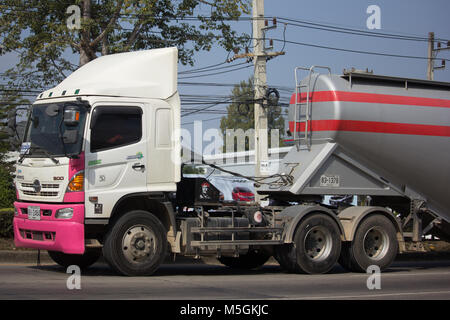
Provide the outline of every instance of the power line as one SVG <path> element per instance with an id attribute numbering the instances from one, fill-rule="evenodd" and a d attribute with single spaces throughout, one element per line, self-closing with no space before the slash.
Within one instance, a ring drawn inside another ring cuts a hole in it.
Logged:
<path id="1" fill-rule="evenodd" d="M 183 81 L 177 83 L 180 85 L 191 86 L 202 86 L 200 87 L 207 86 L 226 87 L 233 87 L 238 86 L 241 84 L 239 83 L 224 83 L 204 82 L 181 82 Z M 279 90 L 283 90 L 291 92 L 293 92 L 295 88 L 291 87 L 287 87 L 279 85 L 271 85 L 269 86 Z"/>
<path id="2" fill-rule="evenodd" d="M 240 98 L 240 97 L 248 95 L 248 93 L 246 92 L 239 95 L 230 97 L 230 98 L 223 101 L 220 101 L 210 105 L 194 111 L 186 113 L 180 116 L 183 117 L 188 116 L 194 114 L 199 113 L 203 111 L 207 110 L 219 104 L 226 103 L 230 103 L 234 100 L 232 99 Z"/>
<path id="3" fill-rule="evenodd" d="M 220 72 L 213 73 L 201 75 L 190 76 L 184 77 L 179 77 L 179 79 L 188 79 L 192 78 L 205 77 L 215 75 L 223 74 L 227 73 L 244 69 L 251 67 L 252 67 L 252 65 L 248 65 L 246 66 L 237 68 L 224 71 Z"/>
<path id="4" fill-rule="evenodd" d="M 181 115 L 181 117 L 185 117 L 193 114 L 198 113 L 201 111 L 204 111 L 215 106 L 219 104 L 220 103 L 216 103 L 212 104 L 206 107 L 189 112 Z M 229 99 L 228 102 L 231 102 L 231 99 Z"/>
<path id="5" fill-rule="evenodd" d="M 312 22 L 287 18 L 280 17 L 279 20 L 288 22 L 282 22 L 288 25 L 295 26 L 297 27 L 313 29 L 347 34 L 365 36 L 399 40 L 418 41 L 428 41 L 427 37 L 417 36 L 410 36 L 397 34 L 376 32 L 358 29 L 340 27 Z M 442 39 L 437 39 L 440 41 L 446 41 L 448 40 Z"/>
<path id="6" fill-rule="evenodd" d="M 198 72 L 198 71 L 215 67 L 223 65 L 224 64 L 228 62 L 224 61 L 223 62 L 207 66 L 195 69 L 192 69 L 184 71 L 179 72 L 178 74 L 182 74 L 194 72 Z"/>
<path id="7" fill-rule="evenodd" d="M 208 72 L 212 71 L 225 69 L 230 68 L 241 65 L 246 64 L 248 63 L 246 62 L 242 62 L 244 63 L 240 63 L 227 66 L 213 68 L 211 67 L 205 67 L 197 69 L 188 70 L 181 72 L 177 73 L 180 74 L 186 74 L 199 73 Z M 221 63 L 216 65 L 216 66 L 219 65 L 219 66 L 228 62 L 225 62 Z"/>
<path id="8" fill-rule="evenodd" d="M 216 117 L 204 120 L 201 120 L 202 122 L 206 122 L 216 120 L 221 119 L 224 117 L 222 116 L 218 117 Z M 194 122 L 181 123 L 181 125 L 188 125 L 193 124 L 197 121 L 193 121 Z M 196 120 L 198 121 L 200 120 Z"/>
<path id="9" fill-rule="evenodd" d="M 142 17 L 148 18 L 146 19 L 176 21 L 197 21 L 216 20 L 238 22 L 245 22 L 259 20 L 271 19 L 276 18 L 281 21 L 288 21 L 283 23 L 285 23 L 293 26 L 335 32 L 340 32 L 349 34 L 388 38 L 400 40 L 427 41 L 426 37 L 414 35 L 404 35 L 393 33 L 387 33 L 375 32 L 353 28 L 342 27 L 333 25 L 285 17 L 264 16 L 264 17 L 241 16 L 237 17 L 221 16 L 203 16 L 199 15 L 195 16 L 174 16 L 170 17 L 164 16 L 157 16 L 150 14 L 120 13 L 119 17 L 142 19 Z M 40 12 L 34 11 L 23 11 L 25 10 L 42 8 L 38 6 L 0 5 L 0 8 L 8 10 L 14 10 L 18 9 L 22 10 L 21 13 L 27 13 L 34 14 Z M 446 39 L 436 38 L 437 41 L 449 41 Z M 91 18 L 91 20 L 97 20 L 99 19 Z"/>
<path id="10" fill-rule="evenodd" d="M 294 41 L 279 39 L 272 39 L 273 41 L 284 42 L 297 45 L 306 46 L 324 49 L 354 53 L 363 54 L 392 57 L 410 59 L 415 59 L 428 60 L 428 57 L 413 56 L 394 54 L 387 53 L 373 52 L 357 50 L 332 47 L 313 44 Z M 450 61 L 450 59 L 441 59 L 443 60 Z"/>
<path id="11" fill-rule="evenodd" d="M 265 16 L 263 17 L 241 16 L 237 17 L 221 16 L 203 16 L 199 15 L 195 16 L 174 16 L 170 17 L 164 16 L 157 16 L 150 14 L 121 13 L 119 17 L 142 19 L 142 17 L 146 17 L 148 19 L 152 19 L 156 21 L 160 20 L 175 21 L 201 21 L 214 20 L 238 22 L 245 22 L 259 20 L 271 19 L 276 18 L 286 24 L 299 27 L 313 29 L 349 34 L 400 40 L 421 41 L 427 41 L 426 37 L 414 35 L 404 35 L 393 33 L 387 33 L 375 32 L 353 28 L 346 28 L 334 25 L 319 23 L 318 22 L 295 19 L 284 17 Z M 42 7 L 36 6 L 0 5 L 0 9 L 13 10 L 20 9 L 22 14 L 24 13 L 35 14 L 40 12 L 34 11 L 25 11 L 23 10 L 35 9 L 39 9 Z M 436 40 L 445 42 L 449 40 L 436 37 Z M 125 30 L 133 30 L 118 26 L 117 28 Z M 95 21 L 99 19 L 91 18 L 90 19 Z"/>
<path id="12" fill-rule="evenodd" d="M 371 32 L 364 30 L 352 28 L 347 28 L 305 20 L 295 19 L 284 17 L 276 17 L 279 21 L 288 21 L 284 23 L 294 26 L 336 32 L 340 32 L 349 34 L 388 38 L 400 40 L 427 41 L 427 38 L 422 36 L 404 35 L 392 33 Z M 258 20 L 271 19 L 276 18 L 272 16 L 257 17 L 247 16 L 234 17 L 224 16 L 179 16 L 167 17 L 157 16 L 150 14 L 121 13 L 118 17 L 123 17 L 140 19 L 145 16 L 147 19 L 176 21 L 194 21 L 217 20 L 239 22 L 244 22 Z M 23 10 L 32 9 L 38 9 L 41 7 L 35 6 L 28 6 L 24 7 L 15 5 L 0 5 L 0 7 L 9 10 L 19 9 Z M 39 13 L 35 11 L 23 11 L 20 13 Z M 439 41 L 449 41 L 445 39 L 435 39 Z"/>

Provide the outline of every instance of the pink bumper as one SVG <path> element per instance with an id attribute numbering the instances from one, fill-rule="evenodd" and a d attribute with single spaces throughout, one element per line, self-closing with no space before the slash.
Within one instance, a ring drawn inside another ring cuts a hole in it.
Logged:
<path id="1" fill-rule="evenodd" d="M 40 203 L 27 203 L 15 202 L 14 205 L 19 213 L 14 219 L 13 223 L 14 229 L 14 237 L 16 247 L 22 247 L 63 252 L 69 254 L 83 254 L 85 249 L 84 242 L 84 204 L 78 204 L 55 205 Z M 58 209 L 67 208 L 67 207 L 74 208 L 73 217 L 70 219 L 56 219 L 55 214 Z M 29 220 L 27 214 L 27 208 L 30 206 L 36 206 L 40 207 L 41 213 L 41 220 Z"/>

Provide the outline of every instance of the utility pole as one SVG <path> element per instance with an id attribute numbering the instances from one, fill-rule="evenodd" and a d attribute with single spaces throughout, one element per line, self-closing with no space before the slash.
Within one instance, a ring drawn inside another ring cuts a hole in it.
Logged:
<path id="1" fill-rule="evenodd" d="M 434 78 L 434 73 L 433 69 L 434 63 L 433 55 L 434 41 L 434 32 L 429 32 L 428 41 L 428 58 L 427 75 L 427 79 L 429 80 L 433 80 Z"/>
<path id="2" fill-rule="evenodd" d="M 442 60 L 441 66 L 436 66 L 434 65 L 434 61 L 436 58 L 438 52 L 446 50 L 450 50 L 450 41 L 447 42 L 447 46 L 446 48 L 442 48 L 441 46 L 441 42 L 437 41 L 437 48 L 434 48 L 434 43 L 435 41 L 434 36 L 434 32 L 429 32 L 428 41 L 428 58 L 427 75 L 427 79 L 430 80 L 434 80 L 434 70 L 440 69 L 444 69 L 445 67 L 445 60 Z"/>
<path id="3" fill-rule="evenodd" d="M 253 0 L 253 34 L 255 39 L 253 40 L 254 50 L 254 97 L 255 101 L 254 108 L 255 138 L 255 177 L 261 177 L 267 174 L 269 168 L 268 145 L 268 122 L 267 111 L 264 107 L 261 101 L 265 97 L 267 84 L 266 65 L 266 58 L 264 50 L 264 14 L 264 0 Z M 261 199 L 257 193 L 255 201 L 259 203 Z"/>
<path id="4" fill-rule="evenodd" d="M 248 61 L 253 60 L 254 64 L 254 111 L 255 133 L 255 176 L 260 177 L 267 176 L 269 172 L 268 139 L 268 111 L 267 98 L 266 94 L 267 90 L 267 81 L 266 64 L 267 60 L 285 54 L 285 52 L 267 52 L 273 49 L 273 42 L 270 40 L 270 46 L 266 48 L 266 31 L 276 28 L 276 18 L 273 19 L 271 27 L 268 22 L 264 17 L 264 0 L 253 0 L 252 5 L 252 11 L 253 45 L 254 49 L 251 54 L 246 49 L 246 53 L 240 54 L 236 53 L 228 62 L 230 62 L 240 58 L 244 58 Z M 259 203 L 261 198 L 257 193 L 254 199 Z"/>

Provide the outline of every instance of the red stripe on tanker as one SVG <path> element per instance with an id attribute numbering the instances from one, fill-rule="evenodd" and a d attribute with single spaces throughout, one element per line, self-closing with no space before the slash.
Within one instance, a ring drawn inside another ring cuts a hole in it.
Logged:
<path id="1" fill-rule="evenodd" d="M 419 124 L 395 123 L 368 121 L 344 120 L 311 120 L 309 123 L 311 131 L 342 131 L 365 132 L 379 133 L 396 134 L 419 135 L 450 137 L 450 126 L 427 125 Z M 297 123 L 296 127 L 297 131 L 305 131 L 305 123 Z M 294 130 L 294 121 L 289 121 L 289 129 L 292 133 Z"/>
<path id="2" fill-rule="evenodd" d="M 311 92 L 309 96 L 310 102 L 344 101 L 349 102 L 374 103 L 384 104 L 405 105 L 431 107 L 435 107 L 450 108 L 450 100 L 444 99 L 405 96 L 356 92 L 334 91 L 314 91 L 316 92 Z M 298 94 L 294 93 L 291 97 L 290 104 L 295 104 L 295 98 L 297 95 L 297 102 L 302 103 L 306 102 L 307 94 L 305 93 Z"/>

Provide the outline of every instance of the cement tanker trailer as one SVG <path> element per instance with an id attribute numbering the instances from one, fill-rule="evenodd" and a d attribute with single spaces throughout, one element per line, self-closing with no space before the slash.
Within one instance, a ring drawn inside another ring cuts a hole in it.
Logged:
<path id="1" fill-rule="evenodd" d="M 180 101 L 177 86 L 177 48 L 160 49 L 109 55 L 98 58 L 77 70 L 56 87 L 41 93 L 33 104 L 16 167 L 15 184 L 17 191 L 14 221 L 15 246 L 47 250 L 55 262 L 65 267 L 75 264 L 85 268 L 94 263 L 102 254 L 113 269 L 124 275 L 148 275 L 154 273 L 168 254 L 198 257 L 212 255 L 229 267 L 251 269 L 263 265 L 273 254 L 283 268 L 291 272 L 324 273 L 332 269 L 337 261 L 350 270 L 365 271 L 370 265 L 377 265 L 382 269 L 390 265 L 399 251 L 421 250 L 422 235 L 430 232 L 442 238 L 448 236 L 450 199 L 448 189 L 450 178 L 450 84 L 352 73 L 342 75 L 318 74 L 311 68 L 307 77 L 297 85 L 290 109 L 290 129 L 294 146 L 282 160 L 278 172 L 263 178 L 249 178 L 258 183 L 258 192 L 270 199 L 269 206 L 261 207 L 256 203 L 221 202 L 220 191 L 204 178 L 183 177 L 180 141 Z M 356 206 L 343 202 L 323 203 L 324 195 L 358 195 L 363 201 Z M 15 113 L 11 113 L 8 126 L 15 131 Z M 226 171 L 202 159 L 202 163 Z"/>
<path id="2" fill-rule="evenodd" d="M 279 166 L 279 174 L 290 178 L 291 183 L 270 183 L 260 187 L 257 193 L 266 194 L 279 203 L 297 201 L 304 205 L 284 209 L 277 218 L 287 221 L 317 210 L 306 205 L 321 202 L 324 195 L 358 195 L 359 205 L 339 207 L 327 206 L 338 218 L 344 230 L 340 263 L 349 269 L 361 271 L 373 264 L 387 267 L 398 251 L 423 250 L 421 241 L 424 234 L 431 233 L 445 239 L 449 237 L 450 205 L 449 181 L 450 176 L 450 83 L 380 76 L 362 72 L 346 72 L 342 75 L 332 75 L 327 67 L 297 68 L 295 70 L 296 90 L 290 101 L 288 134 L 294 146 Z M 280 245 L 277 256 L 280 263 L 288 269 L 302 269 L 293 250 Z M 325 247 L 316 241 L 331 239 L 331 233 L 320 227 L 315 230 L 322 235 L 310 238 L 316 245 L 318 258 Z M 287 237 L 295 244 L 295 230 L 290 230 Z M 329 72 L 322 75 L 313 71 L 318 68 L 326 68 Z M 305 71 L 309 75 L 298 83 L 299 75 Z M 317 259 L 312 253 L 310 259 Z"/>

